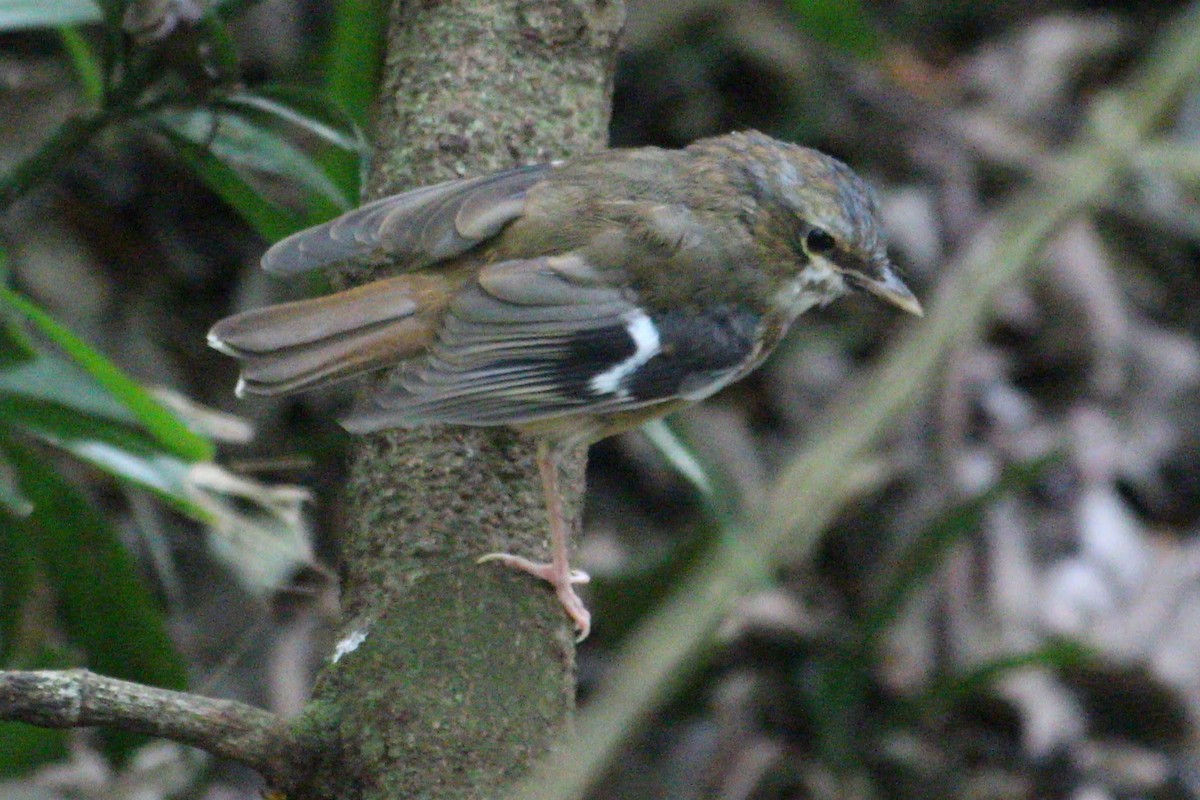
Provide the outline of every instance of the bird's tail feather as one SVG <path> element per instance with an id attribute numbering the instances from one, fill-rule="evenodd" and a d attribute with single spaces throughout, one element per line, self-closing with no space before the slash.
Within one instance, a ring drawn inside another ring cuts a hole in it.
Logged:
<path id="1" fill-rule="evenodd" d="M 448 296 L 446 281 L 436 276 L 410 275 L 379 281 L 323 297 L 255 309 L 219 321 L 208 334 L 209 345 L 240 360 L 242 369 L 237 394 L 278 395 L 301 391 L 340 381 L 361 373 L 397 363 L 418 353 L 432 337 L 434 319 Z"/>

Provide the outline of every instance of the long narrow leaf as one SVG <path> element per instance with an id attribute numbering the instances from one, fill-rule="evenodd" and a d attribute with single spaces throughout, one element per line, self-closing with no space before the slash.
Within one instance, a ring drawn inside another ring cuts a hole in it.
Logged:
<path id="1" fill-rule="evenodd" d="M 361 124 L 366 124 L 376 94 L 382 68 L 387 19 L 387 8 L 384 0 L 360 0 L 360 2 L 337 4 L 330 36 L 326 44 L 324 63 L 324 88 L 328 97 L 335 102 Z"/>
<path id="2" fill-rule="evenodd" d="M 322 60 L 324 95 L 352 118 L 361 126 L 367 126 L 381 77 L 387 20 L 387 6 L 384 0 L 362 0 L 361 2 L 337 4 Z M 352 197 L 358 197 L 365 181 L 369 158 L 364 154 L 353 155 L 345 151 L 331 150 L 320 154 L 320 160 L 325 169 L 339 184 L 353 190 Z"/>
<path id="3" fill-rule="evenodd" d="M 35 325 L 135 416 L 140 424 L 167 450 L 189 461 L 211 460 L 214 453 L 213 445 L 206 439 L 192 432 L 171 412 L 164 407 L 144 389 L 109 360 L 77 337 L 43 310 L 27 299 L 5 287 L 0 287 L 0 304 L 17 312 Z"/>
<path id="4" fill-rule="evenodd" d="M 193 501 L 186 479 L 195 459 L 184 459 L 166 449 L 139 424 L 139 419 L 89 375 L 72 363 L 52 355 L 39 354 L 34 360 L 8 369 L 0 369 L 0 421 L 62 449 L 123 481 L 153 492 L 192 518 L 208 522 L 211 516 Z"/>
<path id="5" fill-rule="evenodd" d="M 20 488 L 19 482 L 14 468 L 6 459 L 0 455 L 0 510 L 17 517 L 24 517 L 29 515 L 33 509 L 32 503 Z M 0 617 L 3 617 L 4 594 L 5 588 L 3 570 L 0 568 Z M 0 618 L 0 662 L 4 649 L 3 620 Z M 4 561 L 10 555 L 0 546 L 0 553 L 4 554 L 0 561 Z"/>
<path id="6" fill-rule="evenodd" d="M 1072 668 L 1087 660 L 1090 654 L 1084 646 L 1067 640 L 1056 640 L 1031 650 L 1004 656 L 982 663 L 964 672 L 942 678 L 936 681 L 919 697 L 909 704 L 911 708 L 936 712 L 962 699 L 986 690 L 1008 673 L 1028 667 L 1039 667 L 1057 670 Z"/>
<path id="7" fill-rule="evenodd" d="M 318 150 L 313 155 L 314 161 L 331 182 L 338 186 L 341 194 L 351 202 L 358 198 L 366 167 L 369 161 L 370 148 L 357 122 L 331 99 L 320 93 L 301 88 L 280 86 L 258 86 L 253 92 L 234 95 L 226 99 L 225 103 L 241 109 L 250 116 L 258 116 L 270 123 L 283 123 L 305 132 L 332 146 Z M 310 209 L 309 222 L 314 223 L 323 221 L 331 215 L 320 208 Z"/>
<path id="8" fill-rule="evenodd" d="M 0 31 L 10 31 L 31 28 L 44 28 L 100 22 L 103 18 L 100 6 L 92 0 L 0 0 Z"/>
<path id="9" fill-rule="evenodd" d="M 716 504 L 716 490 L 705 466 L 696 455 L 662 419 L 649 422 L 642 427 L 641 432 L 646 438 L 677 472 L 690 483 L 705 504 L 711 508 Z"/>
<path id="10" fill-rule="evenodd" d="M 284 208 L 265 197 L 234 169 L 201 146 L 170 130 L 162 131 L 176 147 L 179 156 L 211 190 L 230 206 L 264 239 L 271 243 L 306 227 L 305 219 L 301 215 Z"/>
<path id="11" fill-rule="evenodd" d="M 64 26 L 59 29 L 60 38 L 66 51 L 70 58 L 79 82 L 88 101 L 97 107 L 102 103 L 105 89 L 104 70 L 87 40 L 76 27 Z"/>
<path id="12" fill-rule="evenodd" d="M 209 109 L 164 109 L 156 114 L 156 121 L 161 126 L 195 145 L 203 147 L 228 166 L 285 179 L 298 185 L 342 211 L 351 205 L 338 187 L 311 158 L 269 128 L 257 124 L 238 113 L 227 111 L 216 113 Z"/>
<path id="13" fill-rule="evenodd" d="M 79 366 L 55 355 L 38 353 L 30 361 L 7 368 L 0 368 L 0 398 L 12 398 L 26 402 L 54 404 L 81 414 L 100 418 L 123 425 L 138 426 L 138 417 Z"/>
<path id="14" fill-rule="evenodd" d="M 362 155 L 368 153 L 369 147 L 357 123 L 347 114 L 322 95 L 302 88 L 282 86 L 259 86 L 252 92 L 243 92 L 228 96 L 220 102 L 225 105 L 261 113 L 297 127 L 334 146 Z"/>
<path id="15" fill-rule="evenodd" d="M 1061 453 L 1054 453 L 1024 464 L 1009 465 L 995 484 L 986 491 L 953 507 L 921 533 L 895 560 L 896 564 L 877 599 L 866 613 L 860 629 L 860 637 L 865 647 L 871 647 L 878 637 L 903 609 L 907 601 L 926 581 L 942 562 L 942 557 L 954 543 L 978 528 L 983 514 L 1001 496 L 1028 486 L 1040 476 L 1047 467 L 1061 459 Z"/>
<path id="16" fill-rule="evenodd" d="M 0 416 L 13 428 L 63 450 L 126 483 L 150 491 L 194 519 L 209 522 L 212 516 L 194 502 L 187 479 L 194 462 L 184 460 L 158 447 L 156 442 L 136 429 L 99 417 L 89 416 L 59 405 L 0 395 Z"/>

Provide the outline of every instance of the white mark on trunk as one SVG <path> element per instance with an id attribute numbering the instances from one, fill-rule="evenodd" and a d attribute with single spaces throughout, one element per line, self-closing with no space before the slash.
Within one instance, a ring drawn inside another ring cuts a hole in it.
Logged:
<path id="1" fill-rule="evenodd" d="M 367 639 L 368 631 L 365 627 L 353 632 L 337 643 L 334 649 L 331 661 L 336 664 L 342 658 L 355 650 Z"/>

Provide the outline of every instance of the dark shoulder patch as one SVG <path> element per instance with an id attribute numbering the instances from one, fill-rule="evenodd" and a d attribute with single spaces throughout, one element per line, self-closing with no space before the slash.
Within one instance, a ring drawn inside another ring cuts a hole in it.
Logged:
<path id="1" fill-rule="evenodd" d="M 702 310 L 670 311 L 654 315 L 652 319 L 659 332 L 660 352 L 627 377 L 626 389 L 633 400 L 641 401 L 704 393 L 705 386 L 722 380 L 754 353 L 761 316 L 745 307 L 717 306 Z"/>
<path id="2" fill-rule="evenodd" d="M 573 406 L 595 404 L 617 407 L 679 397 L 702 398 L 728 380 L 755 353 L 761 317 L 741 307 L 720 306 L 701 310 L 668 311 L 653 315 L 638 315 L 621 324 L 574 331 L 557 341 L 530 350 L 529 354 L 499 359 L 489 365 L 488 372 L 520 384 L 523 390 L 537 391 Z M 639 353 L 654 338 L 657 342 L 653 352 Z"/>
<path id="3" fill-rule="evenodd" d="M 633 356 L 637 346 L 625 325 L 576 332 L 567 342 L 566 366 L 573 370 L 581 370 L 598 374 Z"/>
<path id="4" fill-rule="evenodd" d="M 496 372 L 519 371 L 534 375 L 548 386 L 557 397 L 573 401 L 592 401 L 612 394 L 597 390 L 593 385 L 593 379 L 630 359 L 636 352 L 637 346 L 626 325 L 612 325 L 604 327 L 575 331 L 558 343 L 541 350 L 534 349 L 528 357 L 516 357 L 496 360 L 491 366 Z"/>

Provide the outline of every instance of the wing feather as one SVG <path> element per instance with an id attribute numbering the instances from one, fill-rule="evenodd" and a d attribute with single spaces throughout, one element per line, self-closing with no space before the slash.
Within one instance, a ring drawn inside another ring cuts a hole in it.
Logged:
<path id="1" fill-rule="evenodd" d="M 479 425 L 522 424 L 572 413 L 605 414 L 644 407 L 678 398 L 696 400 L 740 374 L 758 355 L 758 315 L 726 308 L 665 312 L 654 318 L 635 301 L 618 275 L 615 286 L 602 284 L 576 254 L 488 264 L 452 299 L 424 356 L 395 371 L 342 422 L 350 430 L 360 432 L 427 423 Z"/>
<path id="2" fill-rule="evenodd" d="M 294 274 L 350 259 L 387 257 L 406 270 L 417 270 L 461 254 L 499 233 L 505 226 L 523 213 L 527 189 L 544 179 L 553 166 L 544 164 L 518 168 L 477 178 L 450 181 L 379 199 L 323 224 L 295 233 L 272 246 L 262 258 L 263 268 L 273 273 Z"/>

